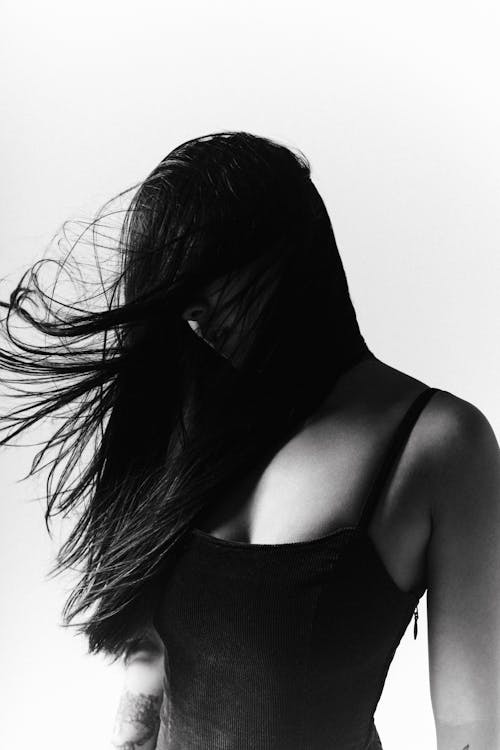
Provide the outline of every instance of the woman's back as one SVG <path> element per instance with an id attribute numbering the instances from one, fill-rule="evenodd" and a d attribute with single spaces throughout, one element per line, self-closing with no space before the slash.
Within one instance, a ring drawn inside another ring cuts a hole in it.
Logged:
<path id="1" fill-rule="evenodd" d="M 255 748 L 365 750 L 379 747 L 373 717 L 392 656 L 426 587 L 423 577 L 426 519 L 425 498 L 411 516 L 403 491 L 381 493 L 402 449 L 405 454 L 402 474 L 411 477 L 411 467 L 423 439 L 408 440 L 418 416 L 435 391 L 377 361 L 361 365 L 338 384 L 319 415 L 278 453 L 250 493 L 251 481 L 241 484 L 238 511 L 210 533 L 196 525 L 180 550 L 176 565 L 164 582 L 155 624 L 165 646 L 166 669 L 164 715 L 158 746 L 162 750 L 234 749 Z M 375 389 L 359 400 L 357 415 L 347 395 L 370 381 Z M 384 388 L 392 382 L 392 398 L 384 403 Z M 346 411 L 334 429 L 335 415 L 344 405 Z M 247 535 L 251 543 L 239 542 L 232 534 Z M 330 509 L 323 503 L 330 489 Z M 349 411 L 351 433 L 345 428 Z M 225 513 L 218 507 L 219 523 Z"/>

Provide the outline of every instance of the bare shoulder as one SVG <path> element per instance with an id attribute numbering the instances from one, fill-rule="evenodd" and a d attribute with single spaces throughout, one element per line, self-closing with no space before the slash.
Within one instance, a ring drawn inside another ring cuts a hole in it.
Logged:
<path id="1" fill-rule="evenodd" d="M 470 498 L 480 496 L 486 513 L 493 502 L 499 505 L 500 449 L 494 430 L 486 415 L 474 404 L 444 389 L 438 388 L 425 405 L 411 436 L 411 449 L 407 456 L 413 465 L 409 474 L 417 474 L 424 479 L 428 510 L 433 518 L 445 514 L 447 508 L 452 508 L 455 514 L 460 504 L 478 504 Z M 373 396 L 368 408 L 381 416 L 382 422 L 392 413 L 391 423 L 396 423 L 414 399 L 422 392 L 433 385 L 424 382 L 383 362 L 377 360 L 366 365 L 365 371 Z"/>
<path id="2" fill-rule="evenodd" d="M 438 388 L 427 403 L 419 420 L 419 430 L 416 431 L 421 455 L 432 461 L 439 467 L 456 464 L 465 458 L 487 459 L 497 455 L 499 448 L 494 431 L 486 415 L 474 404 L 453 394 L 447 390 Z M 377 360 L 374 364 L 378 379 L 382 386 L 377 389 L 377 401 L 381 403 L 384 411 L 391 408 L 401 411 L 420 393 L 432 385 L 424 382 Z M 371 377 L 374 371 L 372 367 Z"/>
<path id="3" fill-rule="evenodd" d="M 435 432 L 435 436 L 444 451 L 451 440 L 468 440 L 472 443 L 476 440 L 494 438 L 494 431 L 485 414 L 474 404 L 457 396 L 446 390 L 441 389 L 432 397 L 432 416 Z"/>
<path id="4" fill-rule="evenodd" d="M 484 504 L 495 502 L 494 486 L 498 492 L 500 485 L 500 449 L 494 430 L 487 417 L 476 405 L 445 390 L 439 390 L 432 398 L 426 407 L 425 416 L 426 423 L 424 452 L 427 465 L 435 480 L 430 488 L 433 496 L 431 505 L 435 515 L 446 512 L 446 506 L 453 504 L 456 510 L 460 503 L 472 502 L 470 498 L 475 497 L 474 503 L 476 508 L 480 497 Z M 500 505 L 500 496 L 495 499 Z"/>

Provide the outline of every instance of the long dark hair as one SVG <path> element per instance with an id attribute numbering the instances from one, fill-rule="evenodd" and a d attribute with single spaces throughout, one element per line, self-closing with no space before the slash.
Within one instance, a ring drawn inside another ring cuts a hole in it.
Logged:
<path id="1" fill-rule="evenodd" d="M 265 463 L 319 405 L 341 373 L 370 353 L 360 332 L 327 210 L 310 178 L 310 165 L 304 155 L 266 138 L 243 132 L 219 132 L 190 140 L 173 149 L 144 181 L 114 198 L 72 238 L 66 223 L 56 239 L 64 259 L 45 256 L 30 268 L 11 293 L 2 327 L 7 346 L 0 348 L 2 379 L 24 403 L 2 417 L 3 446 L 41 419 L 62 420 L 34 459 L 28 476 L 48 466 L 46 523 L 49 534 L 52 515 L 76 516 L 74 527 L 59 551 L 51 575 L 72 568 L 81 574 L 63 609 L 63 624 L 76 626 L 88 638 L 89 653 L 103 652 L 116 658 L 125 653 L 132 640 L 152 622 L 159 594 L 159 583 L 172 564 L 180 542 L 198 515 L 245 473 Z M 245 350 L 244 366 L 236 367 L 195 333 L 180 313 L 211 280 L 236 278 L 244 270 L 252 269 L 235 304 L 246 327 L 241 343 Z M 256 316 L 247 314 L 264 288 L 273 289 Z M 14 316 L 33 334 L 29 342 L 13 332 Z M 64 281 L 72 286 L 69 303 L 56 297 Z M 41 271 L 57 270 L 49 294 Z M 90 263 L 77 259 L 78 250 L 90 248 L 94 256 Z M 94 608 L 85 622 L 73 623 L 76 614 Z M 77 281 L 86 292 L 76 300 Z M 52 452 L 55 456 L 44 465 L 42 461 Z"/>

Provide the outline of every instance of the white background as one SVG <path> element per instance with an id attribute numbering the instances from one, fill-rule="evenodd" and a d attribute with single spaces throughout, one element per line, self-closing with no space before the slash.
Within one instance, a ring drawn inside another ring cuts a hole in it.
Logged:
<path id="1" fill-rule="evenodd" d="M 498 92 L 500 20 L 497 2 L 391 2 L 191 1 L 164 2 L 117 0 L 69 2 L 11 0 L 2 4 L 1 98 L 1 274 L 14 280 L 39 256 L 64 219 L 90 214 L 106 199 L 144 177 L 175 146 L 189 138 L 224 129 L 246 130 L 300 148 L 311 161 L 313 178 L 327 203 L 362 331 L 370 348 L 380 359 L 430 385 L 446 389 L 480 408 L 500 435 L 499 370 L 499 272 L 500 112 Z M 59 626 L 60 612 L 70 581 L 45 579 L 58 542 L 47 539 L 40 503 L 27 501 L 43 488 L 41 481 L 17 481 L 29 470 L 30 448 L 0 451 L 1 511 L 1 747 L 82 750 L 107 748 L 121 683 L 120 668 L 85 654 L 86 644 Z M 428 681 L 425 596 L 421 601 L 418 639 L 414 642 L 411 623 L 393 662 L 375 717 L 385 750 L 419 750 L 435 747 Z"/>

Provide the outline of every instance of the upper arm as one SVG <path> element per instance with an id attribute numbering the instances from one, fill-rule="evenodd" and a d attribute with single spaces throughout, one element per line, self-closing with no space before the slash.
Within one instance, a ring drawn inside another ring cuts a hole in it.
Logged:
<path id="1" fill-rule="evenodd" d="M 155 629 L 152 625 L 130 643 L 123 661 L 125 672 L 124 688 L 121 695 L 114 726 L 112 742 L 118 748 L 130 747 L 134 742 L 145 750 L 154 750 L 160 726 L 160 713 L 164 697 L 164 645 Z"/>
<path id="2" fill-rule="evenodd" d="M 500 449 L 491 426 L 482 412 L 470 403 L 449 395 L 443 400 L 436 414 L 433 441 L 433 496 L 431 500 L 432 532 L 428 550 L 428 591 L 427 595 L 430 689 L 439 750 L 460 750 L 469 743 L 471 750 L 485 750 L 500 745 Z"/>
<path id="3" fill-rule="evenodd" d="M 151 625 L 140 634 L 129 646 L 124 660 L 126 689 L 131 692 L 145 696 L 162 695 L 165 672 L 164 658 L 165 654 L 164 644 L 155 628 Z"/>

